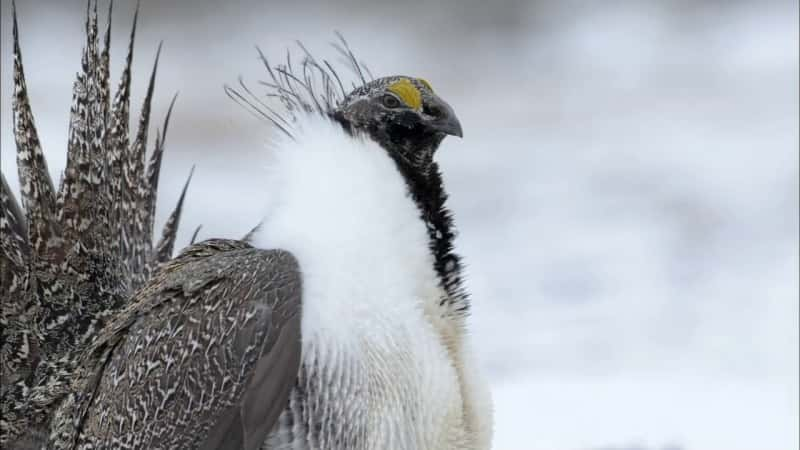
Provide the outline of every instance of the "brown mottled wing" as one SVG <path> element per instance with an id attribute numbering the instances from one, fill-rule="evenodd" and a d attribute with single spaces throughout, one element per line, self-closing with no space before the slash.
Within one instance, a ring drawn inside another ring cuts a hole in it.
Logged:
<path id="1" fill-rule="evenodd" d="M 108 355 L 98 365 L 98 374 L 85 388 L 90 400 L 77 407 L 83 411 L 78 442 L 80 448 L 143 448 L 256 449 L 263 443 L 288 401 L 288 396 L 298 374 L 300 359 L 300 319 L 301 285 L 297 262 L 288 252 L 277 250 L 258 250 L 240 241 L 210 240 L 192 246 L 157 272 L 138 294 L 135 300 L 100 338 L 94 351 Z"/>

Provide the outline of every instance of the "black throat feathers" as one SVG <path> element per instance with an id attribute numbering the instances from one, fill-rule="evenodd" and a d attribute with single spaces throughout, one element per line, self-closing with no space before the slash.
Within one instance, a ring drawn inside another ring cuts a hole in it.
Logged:
<path id="1" fill-rule="evenodd" d="M 463 286 L 461 257 L 454 252 L 455 228 L 451 212 L 446 207 L 447 195 L 438 165 L 433 159 L 434 153 L 444 137 L 441 133 L 431 133 L 411 128 L 385 129 L 367 125 L 363 131 L 384 148 L 395 163 L 407 185 L 409 194 L 415 203 L 426 226 L 429 240 L 429 248 L 434 258 L 434 268 L 438 276 L 440 285 L 446 294 L 440 301 L 440 305 L 447 308 L 449 314 L 464 315 L 469 311 L 469 299 Z M 351 135 L 361 131 L 361 127 L 356 128 L 340 114 L 333 114 L 332 118 L 337 122 Z"/>

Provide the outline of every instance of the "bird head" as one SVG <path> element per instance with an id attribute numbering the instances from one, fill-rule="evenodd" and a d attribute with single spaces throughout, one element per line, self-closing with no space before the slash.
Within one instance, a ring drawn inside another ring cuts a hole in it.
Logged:
<path id="1" fill-rule="evenodd" d="M 392 156 L 413 166 L 424 166 L 430 164 L 433 154 L 446 135 L 462 136 L 461 125 L 452 108 L 434 92 L 430 84 L 425 79 L 402 76 L 390 76 L 374 80 L 356 88 L 345 97 L 332 112 L 331 116 L 349 130 L 365 133 L 391 153 Z"/>

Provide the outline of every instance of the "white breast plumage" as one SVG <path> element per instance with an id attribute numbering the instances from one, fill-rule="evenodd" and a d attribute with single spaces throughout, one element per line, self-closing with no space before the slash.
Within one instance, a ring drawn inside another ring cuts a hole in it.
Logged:
<path id="1" fill-rule="evenodd" d="M 323 429 L 317 443 L 324 448 L 345 448 L 337 436 L 360 435 L 362 448 L 489 448 L 488 396 L 472 367 L 464 367 L 464 345 L 452 346 L 426 311 L 436 306 L 442 294 L 435 273 L 424 224 L 402 178 L 384 149 L 369 139 L 350 136 L 339 125 L 321 117 L 304 117 L 295 139 L 284 138 L 276 148 L 266 176 L 267 213 L 262 228 L 252 237 L 255 247 L 288 249 L 299 261 L 303 280 L 302 330 L 303 342 L 303 365 L 312 384 L 327 392 L 310 401 L 333 402 L 327 408 L 336 410 L 335 402 L 348 402 L 348 413 L 356 423 L 335 425 L 325 417 L 315 418 Z M 278 430 L 268 442 L 276 448 L 297 448 L 286 430 Z M 287 418 L 279 427 L 297 427 L 297 419 Z M 318 414 L 325 416 L 325 408 L 319 408 Z"/>

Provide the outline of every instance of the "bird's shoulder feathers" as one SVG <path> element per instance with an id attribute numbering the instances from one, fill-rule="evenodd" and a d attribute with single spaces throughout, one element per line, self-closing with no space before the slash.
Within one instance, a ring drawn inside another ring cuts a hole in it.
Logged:
<path id="1" fill-rule="evenodd" d="M 166 265 L 139 291 L 133 302 L 97 339 L 93 351 L 103 353 L 98 366 L 89 371 L 80 390 L 84 395 L 71 410 L 81 424 L 79 442 L 105 446 L 127 445 L 166 448 L 189 444 L 203 449 L 225 448 L 235 442 L 244 448 L 256 448 L 263 442 L 286 403 L 300 364 L 300 333 L 301 281 L 297 263 L 290 253 L 279 250 L 258 250 L 240 241 L 210 240 L 189 247 Z"/>

